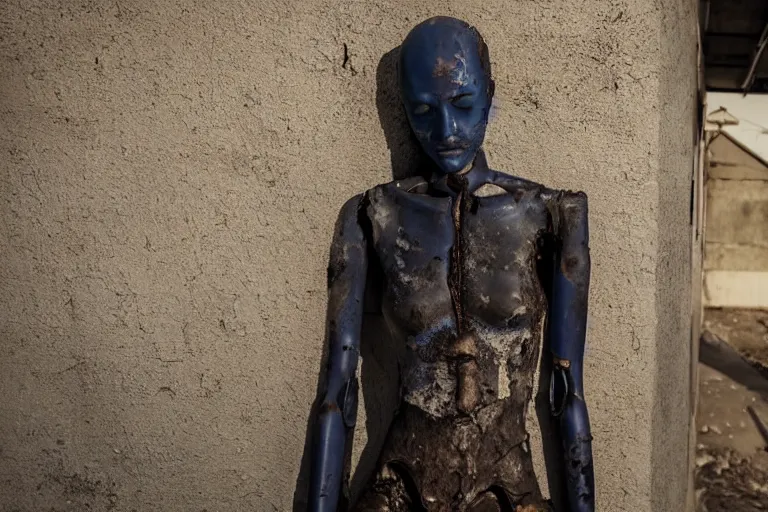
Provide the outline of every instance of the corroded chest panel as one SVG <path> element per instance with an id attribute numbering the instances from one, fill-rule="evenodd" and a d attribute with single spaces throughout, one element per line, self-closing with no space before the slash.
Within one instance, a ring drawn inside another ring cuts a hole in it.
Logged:
<path id="1" fill-rule="evenodd" d="M 547 208 L 535 188 L 522 190 L 486 197 L 470 196 L 458 206 L 456 196 L 413 192 L 391 183 L 369 190 L 368 216 L 371 220 L 374 246 L 385 275 L 382 303 L 383 313 L 397 342 L 405 344 L 402 379 L 404 400 L 439 418 L 457 414 L 457 386 L 461 385 L 455 360 L 463 358 L 462 338 L 471 337 L 469 349 L 478 366 L 476 407 L 483 407 L 502 399 L 526 400 L 532 379 L 545 308 L 544 298 L 537 274 L 537 260 L 541 235 L 548 227 Z M 459 267 L 451 264 L 458 257 Z"/>
<path id="2" fill-rule="evenodd" d="M 451 297 L 448 287 L 451 249 L 454 242 L 454 230 L 451 219 L 451 198 L 409 193 L 390 184 L 374 188 L 369 193 L 369 204 L 368 213 L 371 220 L 374 246 L 385 276 L 382 304 L 384 314 L 400 336 L 418 338 L 422 336 L 432 337 L 438 331 L 455 330 Z"/>
<path id="3" fill-rule="evenodd" d="M 521 189 L 517 194 L 502 194 L 489 197 L 473 197 L 465 209 L 461 224 L 463 281 L 462 300 L 467 311 L 473 318 L 493 327 L 507 327 L 516 328 L 530 324 L 534 312 L 543 306 L 543 295 L 537 272 L 542 241 L 548 225 L 548 212 L 536 189 L 530 190 Z"/>

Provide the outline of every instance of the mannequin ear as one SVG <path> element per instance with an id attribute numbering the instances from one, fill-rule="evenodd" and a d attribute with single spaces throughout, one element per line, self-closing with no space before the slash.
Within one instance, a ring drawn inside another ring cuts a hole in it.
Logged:
<path id="1" fill-rule="evenodd" d="M 489 84 L 489 96 L 492 100 L 495 92 L 495 81 L 492 79 L 490 79 Z"/>

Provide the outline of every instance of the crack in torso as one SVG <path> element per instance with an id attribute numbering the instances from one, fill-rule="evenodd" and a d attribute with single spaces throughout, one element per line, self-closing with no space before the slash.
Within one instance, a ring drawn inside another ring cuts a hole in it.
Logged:
<path id="1" fill-rule="evenodd" d="M 451 188 L 458 191 L 452 210 L 452 218 L 454 230 L 454 240 L 451 252 L 451 263 L 448 281 L 453 307 L 456 318 L 456 338 L 449 352 L 449 357 L 454 360 L 456 380 L 456 407 L 459 412 L 466 414 L 472 413 L 477 407 L 480 401 L 480 368 L 477 361 L 478 344 L 475 334 L 467 331 L 467 322 L 463 300 L 464 283 L 463 278 L 463 255 L 462 216 L 464 212 L 468 195 L 468 182 L 465 176 L 459 175 L 450 175 L 448 180 Z"/>
<path id="2" fill-rule="evenodd" d="M 461 292 L 463 284 L 462 267 L 462 244 L 461 229 L 462 213 L 466 191 L 466 181 L 460 183 L 461 188 L 454 202 L 452 210 L 452 217 L 454 229 L 454 242 L 452 247 L 451 262 L 451 270 L 448 278 L 454 312 L 456 317 L 457 333 L 459 338 L 464 332 L 464 323 Z"/>

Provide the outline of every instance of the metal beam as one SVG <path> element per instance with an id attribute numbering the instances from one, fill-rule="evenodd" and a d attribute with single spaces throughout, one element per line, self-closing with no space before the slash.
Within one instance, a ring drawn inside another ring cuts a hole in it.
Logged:
<path id="1" fill-rule="evenodd" d="M 709 27 L 710 13 L 710 0 L 703 0 L 702 10 L 703 18 L 702 24 L 703 32 L 707 32 Z"/>
<path id="2" fill-rule="evenodd" d="M 747 75 L 741 87 L 744 95 L 746 96 L 754 80 L 756 69 L 768 42 L 768 22 L 764 27 Z"/>
<path id="3" fill-rule="evenodd" d="M 744 39 L 751 40 L 758 40 L 760 36 L 760 33 L 754 33 L 732 32 L 708 32 L 704 33 L 704 38 L 716 38 L 714 39 L 723 38 Z"/>

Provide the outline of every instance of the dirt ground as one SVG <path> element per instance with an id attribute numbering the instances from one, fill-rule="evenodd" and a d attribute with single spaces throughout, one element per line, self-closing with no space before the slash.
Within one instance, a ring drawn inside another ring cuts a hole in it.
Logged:
<path id="1" fill-rule="evenodd" d="M 768 453 L 766 443 L 748 410 L 750 406 L 766 425 L 768 425 L 768 403 L 756 394 L 735 383 L 727 377 L 705 366 L 700 364 L 699 400 L 697 414 L 696 490 L 699 512 L 730 511 L 735 512 L 768 511 Z M 722 310 L 705 310 L 703 327 L 728 342 L 764 371 L 768 368 L 768 311 Z"/>

